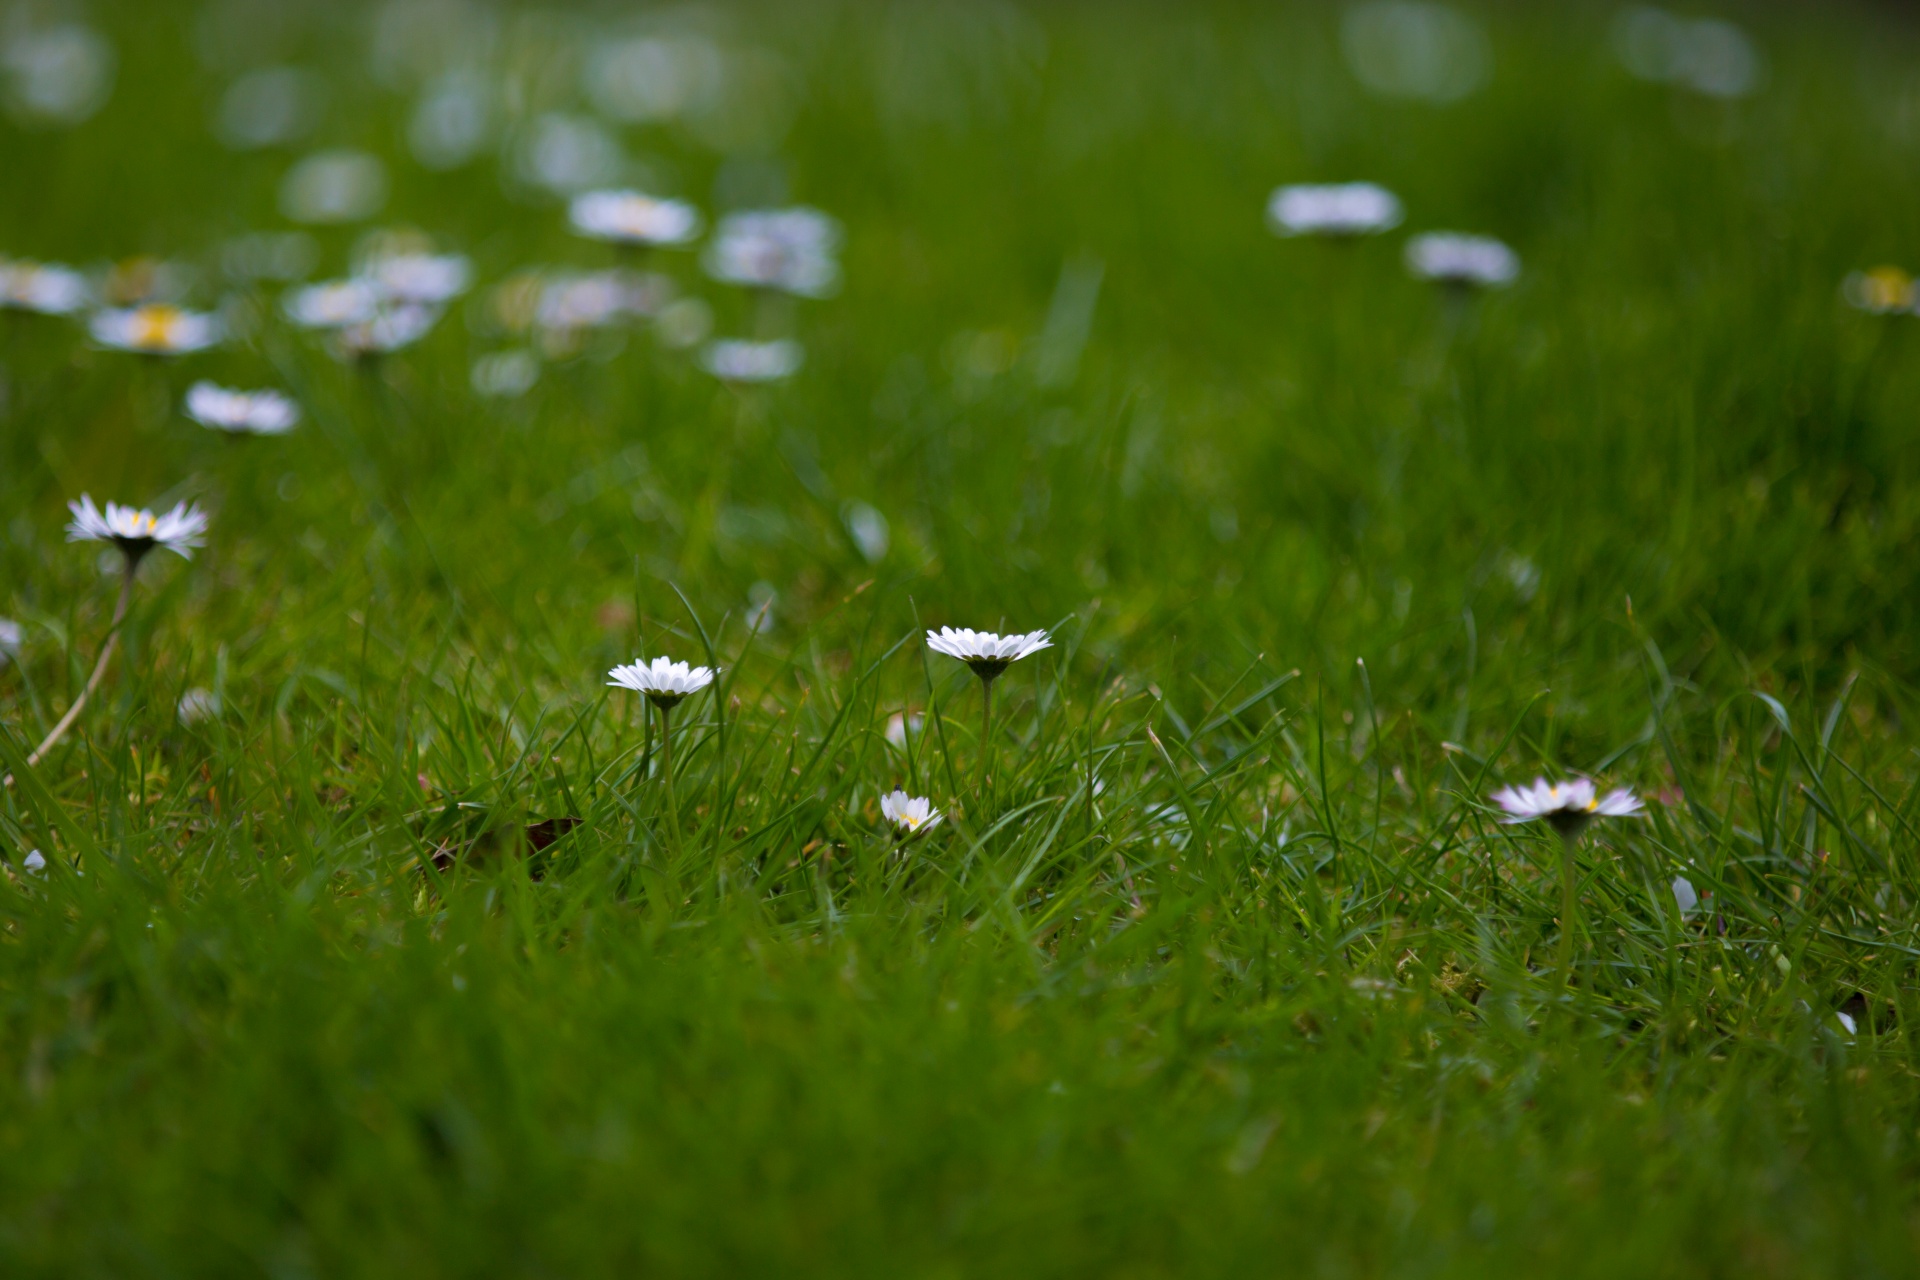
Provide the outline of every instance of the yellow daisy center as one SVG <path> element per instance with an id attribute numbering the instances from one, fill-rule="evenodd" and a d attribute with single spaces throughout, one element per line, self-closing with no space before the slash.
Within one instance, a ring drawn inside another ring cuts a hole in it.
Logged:
<path id="1" fill-rule="evenodd" d="M 177 308 L 163 305 L 142 307 L 136 315 L 134 339 L 136 345 L 148 348 L 163 348 L 173 345 L 173 338 L 182 314 Z"/>

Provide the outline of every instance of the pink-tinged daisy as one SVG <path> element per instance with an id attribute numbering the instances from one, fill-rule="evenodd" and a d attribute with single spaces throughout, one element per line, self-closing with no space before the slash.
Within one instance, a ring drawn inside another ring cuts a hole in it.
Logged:
<path id="1" fill-rule="evenodd" d="M 104 541 L 113 543 L 125 556 L 130 568 L 156 547 L 164 548 L 190 559 L 192 549 L 202 545 L 209 519 L 198 507 L 183 503 L 159 516 L 147 510 L 108 502 L 103 513 L 85 493 L 80 500 L 68 504 L 73 517 L 67 528 L 68 541 Z"/>
<path id="2" fill-rule="evenodd" d="M 632 190 L 605 190 L 583 193 L 570 203 L 569 220 L 576 233 L 586 237 L 625 245 L 670 246 L 686 244 L 698 236 L 704 223 L 700 211 L 684 201 L 658 198 Z"/>
<path id="3" fill-rule="evenodd" d="M 940 824 L 943 815 L 932 807 L 928 798 L 910 796 L 904 790 L 896 789 L 881 798 L 880 806 L 883 817 L 894 827 L 896 837 L 904 839 L 922 834 Z"/>
<path id="4" fill-rule="evenodd" d="M 1537 778 L 1531 786 L 1505 788 L 1491 797 L 1507 815 L 1502 821 L 1513 825 L 1543 818 L 1564 836 L 1578 835 L 1593 818 L 1639 816 L 1644 812 L 1643 803 L 1628 789 L 1617 789 L 1600 796 L 1591 780 L 1579 778 L 1560 783 L 1550 783 L 1544 778 Z"/>
<path id="5" fill-rule="evenodd" d="M 1269 225 L 1276 234 L 1288 237 L 1311 235 L 1352 236 L 1383 233 L 1398 225 L 1404 216 L 1401 202 L 1393 193 L 1373 183 L 1359 182 L 1342 184 L 1298 185 L 1282 186 L 1274 191 L 1266 208 Z"/>
<path id="6" fill-rule="evenodd" d="M 271 390 L 248 392 L 229 389 L 207 381 L 199 381 L 188 390 L 185 403 L 186 415 L 204 426 L 237 434 L 280 435 L 290 431 L 300 420 L 298 405 L 288 397 Z"/>
<path id="7" fill-rule="evenodd" d="M 625 688 L 642 694 L 663 711 L 669 711 L 683 699 L 711 684 L 715 675 L 712 669 L 705 667 L 693 667 L 685 662 L 675 662 L 663 657 L 658 657 L 649 664 L 641 661 L 612 668 L 608 673 L 610 686 Z"/>
<path id="8" fill-rule="evenodd" d="M 200 351 L 216 345 L 223 337 L 224 327 L 219 317 L 210 313 L 194 312 L 166 304 L 148 304 L 139 307 L 105 310 L 95 313 L 90 323 L 90 332 L 96 341 L 107 347 L 148 355 L 182 355 Z"/>

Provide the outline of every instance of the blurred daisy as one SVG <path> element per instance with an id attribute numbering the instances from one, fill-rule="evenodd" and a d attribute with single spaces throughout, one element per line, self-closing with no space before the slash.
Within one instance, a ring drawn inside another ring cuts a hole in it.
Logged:
<path id="1" fill-rule="evenodd" d="M 1003 636 L 993 633 L 943 627 L 937 632 L 927 631 L 927 644 L 934 651 L 960 660 L 985 682 L 995 679 L 1012 663 L 1051 646 L 1049 634 L 1043 630 L 1022 634 Z"/>
<path id="2" fill-rule="evenodd" d="M 470 382 L 476 393 L 491 398 L 515 398 L 530 390 L 539 377 L 540 364 L 533 352 L 522 348 L 487 354 L 475 361 L 470 373 Z"/>
<path id="3" fill-rule="evenodd" d="M 301 328 L 332 329 L 371 321 L 382 304 L 381 289 L 370 280 L 353 278 L 319 283 L 290 290 L 282 300 L 282 309 L 287 318 Z"/>
<path id="4" fill-rule="evenodd" d="M 81 499 L 68 505 L 73 517 L 67 528 L 68 541 L 101 541 L 113 543 L 124 555 L 130 569 L 156 547 L 172 551 L 184 558 L 191 558 L 191 550 L 202 545 L 209 518 L 197 507 L 182 503 L 164 514 L 109 502 L 103 513 L 85 493 Z"/>
<path id="5" fill-rule="evenodd" d="M 1867 271 L 1851 273 L 1843 283 L 1843 293 L 1849 303 L 1857 309 L 1875 314 L 1911 313 L 1920 299 L 1920 292 L 1912 275 L 1897 266 L 1883 265 Z"/>
<path id="6" fill-rule="evenodd" d="M 839 266 L 836 258 L 840 237 L 839 225 L 822 212 L 807 208 L 732 213 L 721 221 L 704 260 L 707 272 L 717 280 L 747 287 L 782 291 L 806 297 L 821 297 L 832 293 L 839 283 Z"/>
<path id="7" fill-rule="evenodd" d="M 46 860 L 42 852 L 37 849 L 31 849 L 22 861 L 23 869 L 31 873 L 44 876 L 46 872 Z"/>
<path id="8" fill-rule="evenodd" d="M 107 305 L 119 307 L 132 307 L 147 303 L 178 303 L 190 293 L 198 274 L 193 267 L 143 254 L 112 264 L 101 278 L 98 293 Z"/>
<path id="9" fill-rule="evenodd" d="M 686 697 L 708 686 L 714 679 L 714 671 L 706 667 L 691 667 L 687 662 L 674 662 L 659 656 L 650 664 L 639 662 L 615 667 L 608 672 L 608 686 L 625 688 L 645 695 L 653 705 L 665 711 L 670 710 Z"/>
<path id="10" fill-rule="evenodd" d="M 700 363 L 707 372 L 725 381 L 743 383 L 762 383 L 782 380 L 793 375 L 803 363 L 805 353 L 799 343 L 791 340 L 758 341 L 723 339 L 711 343 L 701 352 Z"/>
<path id="11" fill-rule="evenodd" d="M 342 359 L 359 359 L 391 353 L 416 343 L 430 332 L 440 317 L 439 309 L 422 305 L 404 304 L 396 306 L 380 305 L 368 319 L 336 329 L 333 336 L 335 353 Z"/>
<path id="12" fill-rule="evenodd" d="M 0 261 L 0 306 L 50 315 L 69 315 L 85 309 L 92 302 L 92 290 L 85 276 L 67 267 L 24 261 Z"/>
<path id="13" fill-rule="evenodd" d="M 883 817 L 893 825 L 897 837 L 906 838 L 921 834 L 940 824 L 943 814 L 932 808 L 929 798 L 909 796 L 904 790 L 897 789 L 881 798 L 880 806 Z"/>
<path id="14" fill-rule="evenodd" d="M 0 666 L 18 656 L 24 642 L 24 627 L 14 619 L 0 618 Z"/>
<path id="15" fill-rule="evenodd" d="M 1268 222 L 1275 233 L 1287 237 L 1309 235 L 1350 236 L 1382 233 L 1398 225 L 1404 216 L 1401 203 L 1393 193 L 1373 183 L 1358 182 L 1345 184 L 1280 186 L 1271 196 L 1267 210 Z"/>
<path id="16" fill-rule="evenodd" d="M 179 721 L 188 726 L 215 718 L 221 713 L 221 702 L 218 696 L 208 689 L 197 687 L 186 690 L 178 701 L 176 710 Z"/>
<path id="17" fill-rule="evenodd" d="M 190 311 L 167 304 L 150 304 L 133 308 L 106 310 L 95 313 L 90 323 L 90 332 L 97 342 L 110 348 L 151 355 L 177 355 L 197 352 L 217 345 L 223 334 L 223 323 L 217 315 Z"/>
<path id="18" fill-rule="evenodd" d="M 1417 277 L 1441 282 L 1493 288 L 1509 286 L 1519 275 L 1520 262 L 1513 250 L 1497 239 L 1456 233 L 1436 232 L 1414 236 L 1406 243 L 1405 260 L 1409 270 Z"/>
<path id="19" fill-rule="evenodd" d="M 206 381 L 193 383 L 186 396 L 185 407 L 187 415 L 201 425 L 237 434 L 280 435 L 289 431 L 299 422 L 300 414 L 297 404 L 289 398 L 272 390 L 249 392 L 228 389 Z"/>
<path id="20" fill-rule="evenodd" d="M 1507 787 L 1491 797 L 1507 815 L 1502 821 L 1513 824 L 1543 819 L 1564 836 L 1578 835 L 1595 817 L 1638 816 L 1644 812 L 1642 802 L 1628 789 L 1617 789 L 1600 796 L 1591 780 L 1579 778 L 1560 783 L 1549 783 L 1545 778 L 1537 778 L 1530 787 Z"/>
<path id="21" fill-rule="evenodd" d="M 672 294 L 672 282 L 665 276 L 621 271 L 606 271 L 589 273 L 557 275 L 546 281 L 539 290 L 533 322 L 542 329 L 561 333 L 604 327 L 629 318 L 647 317 L 657 313 Z"/>
<path id="22" fill-rule="evenodd" d="M 570 202 L 569 219 L 574 230 L 581 236 L 626 245 L 668 246 L 688 243 L 698 235 L 704 222 L 698 210 L 686 202 L 658 198 L 630 190 L 604 190 L 584 193 Z"/>
<path id="23" fill-rule="evenodd" d="M 363 275 L 388 302 L 403 304 L 441 305 L 467 290 L 472 274 L 470 261 L 464 256 L 455 254 L 403 253 L 375 258 L 366 264 Z"/>

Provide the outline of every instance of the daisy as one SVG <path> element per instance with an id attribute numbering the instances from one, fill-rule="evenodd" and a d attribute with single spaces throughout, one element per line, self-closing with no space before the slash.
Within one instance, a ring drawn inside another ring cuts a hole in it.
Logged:
<path id="1" fill-rule="evenodd" d="M 441 305 L 465 292 L 471 280 L 472 268 L 469 259 L 462 255 L 404 252 L 378 257 L 368 263 L 360 276 L 371 283 L 387 302 L 402 304 Z"/>
<path id="2" fill-rule="evenodd" d="M 608 672 L 608 686 L 625 688 L 645 695 L 653 705 L 668 712 L 686 697 L 708 686 L 714 680 L 715 672 L 707 667 L 691 667 L 687 662 L 674 662 L 659 656 L 650 664 L 639 661 L 615 667 Z"/>
<path id="3" fill-rule="evenodd" d="M 707 372 L 724 381 L 743 383 L 759 383 L 783 380 L 796 372 L 804 361 L 804 349 L 793 340 L 756 341 L 733 339 L 723 339 L 712 342 L 701 352 L 700 363 Z"/>
<path id="4" fill-rule="evenodd" d="M 440 317 L 439 309 L 417 304 L 390 306 L 382 304 L 368 319 L 336 329 L 333 336 L 335 352 L 341 359 L 358 359 L 390 353 L 414 344 L 429 333 Z"/>
<path id="5" fill-rule="evenodd" d="M 1492 288 L 1509 286 L 1519 275 L 1520 262 L 1513 250 L 1497 239 L 1449 232 L 1436 232 L 1414 236 L 1406 243 L 1405 261 L 1412 274 L 1421 279 Z"/>
<path id="6" fill-rule="evenodd" d="M 177 355 L 197 352 L 217 345 L 223 334 L 223 324 L 217 315 L 190 311 L 168 304 L 148 304 L 139 307 L 105 310 L 95 313 L 90 323 L 91 335 L 104 346 L 148 355 Z"/>
<path id="7" fill-rule="evenodd" d="M 761 289 L 776 290 L 807 297 L 823 297 L 834 291 L 840 278 L 836 257 L 840 238 L 839 225 L 822 212 L 807 208 L 737 212 L 722 219 L 703 262 L 709 274 L 723 282 Z"/>
<path id="8" fill-rule="evenodd" d="M 146 510 L 109 502 L 103 513 L 85 493 L 80 500 L 68 504 L 73 517 L 67 528 L 68 541 L 104 541 L 113 543 L 126 558 L 130 570 L 154 548 L 163 548 L 190 559 L 192 549 L 202 545 L 209 518 L 196 506 L 182 503 L 160 516 Z"/>
<path id="9" fill-rule="evenodd" d="M 895 828 L 896 837 L 903 839 L 922 834 L 940 824 L 943 814 L 932 808 L 929 798 L 909 796 L 904 790 L 896 789 L 881 798 L 880 806 L 883 817 Z"/>
<path id="10" fill-rule="evenodd" d="M 1274 233 L 1289 237 L 1307 235 L 1350 236 L 1382 233 L 1400 224 L 1403 214 L 1401 203 L 1393 193 L 1373 183 L 1360 182 L 1343 184 L 1282 186 L 1274 191 L 1268 203 L 1267 216 Z"/>
<path id="11" fill-rule="evenodd" d="M 576 232 L 584 237 L 628 245 L 662 246 L 683 245 L 697 237 L 704 223 L 700 212 L 687 202 L 657 198 L 632 190 L 600 190 L 581 194 L 571 202 L 568 219 Z"/>
<path id="12" fill-rule="evenodd" d="M 380 309 L 383 299 L 379 288 L 372 280 L 354 278 L 313 284 L 289 291 L 282 300 L 283 314 L 299 327 L 318 329 L 335 329 L 369 322 Z"/>
<path id="13" fill-rule="evenodd" d="M 1590 779 L 1578 778 L 1555 784 L 1538 777 L 1530 787 L 1506 787 L 1491 797 L 1507 815 L 1502 821 L 1511 825 L 1543 818 L 1562 839 L 1562 898 L 1556 968 L 1563 986 L 1571 979 L 1574 936 L 1578 926 L 1577 849 L 1580 835 L 1595 817 L 1639 816 L 1643 811 L 1642 802 L 1628 789 L 1616 789 L 1601 797 Z"/>
<path id="14" fill-rule="evenodd" d="M 546 280 L 538 290 L 532 322 L 541 329 L 560 334 L 607 326 L 628 318 L 655 315 L 671 296 L 673 286 L 667 277 L 622 271 L 604 271 L 590 273 L 557 275 Z"/>
<path id="15" fill-rule="evenodd" d="M 1883 265 L 1864 272 L 1851 273 L 1843 283 L 1843 292 L 1848 302 L 1857 309 L 1875 314 L 1912 313 L 1920 294 L 1913 276 L 1899 267 Z"/>
<path id="16" fill-rule="evenodd" d="M 12 619 L 0 617 L 0 666 L 18 656 L 24 642 L 24 630 L 21 624 Z"/>
<path id="17" fill-rule="evenodd" d="M 927 637 L 928 648 L 964 662 L 981 682 L 983 693 L 983 722 L 978 787 L 984 802 L 988 780 L 988 760 L 991 752 L 992 700 L 993 683 L 1013 662 L 1052 646 L 1046 630 L 1008 636 L 943 626 L 938 632 L 928 630 Z"/>
<path id="18" fill-rule="evenodd" d="M 660 713 L 662 727 L 661 742 L 662 764 L 669 814 L 669 827 L 677 852 L 680 840 L 671 745 L 671 713 L 678 703 L 712 683 L 716 672 L 706 667 L 692 667 L 684 662 L 674 662 L 659 656 L 650 665 L 640 661 L 615 667 L 608 672 L 610 686 L 625 688 L 643 694 Z"/>
<path id="19" fill-rule="evenodd" d="M 1592 781 L 1580 777 L 1554 785 L 1543 778 L 1537 778 L 1530 787 L 1508 787 L 1491 797 L 1509 815 L 1501 820 L 1511 825 L 1544 818 L 1562 836 L 1577 836 L 1596 817 L 1640 816 L 1644 811 L 1642 803 L 1629 789 L 1616 789 L 1600 797 Z"/>
<path id="20" fill-rule="evenodd" d="M 200 546 L 208 524 L 207 516 L 196 507 L 181 503 L 165 514 L 109 503 L 103 514 L 86 494 L 68 505 L 73 517 L 67 528 L 68 541 L 103 541 L 113 543 L 123 554 L 124 572 L 110 630 L 88 681 L 64 714 L 26 760 L 29 766 L 36 765 L 70 728 L 105 675 L 129 609 L 138 567 L 146 555 L 158 546 L 190 559 L 192 548 Z M 4 785 L 12 785 L 12 775 L 7 775 Z"/>
<path id="21" fill-rule="evenodd" d="M 86 308 L 92 302 L 92 290 L 85 276 L 67 267 L 24 261 L 0 261 L 0 306 L 50 315 L 69 315 Z"/>
<path id="22" fill-rule="evenodd" d="M 194 383 L 186 395 L 185 408 L 188 416 L 203 426 L 238 434 L 280 435 L 289 431 L 299 422 L 300 410 L 290 398 L 271 390 L 248 392 L 228 389 L 206 381 Z"/>
<path id="23" fill-rule="evenodd" d="M 975 675 L 988 682 L 998 677 L 1012 663 L 1051 646 L 1049 634 L 1044 630 L 1006 636 L 993 633 L 943 627 L 937 632 L 927 631 L 927 645 L 935 651 L 966 663 Z"/>

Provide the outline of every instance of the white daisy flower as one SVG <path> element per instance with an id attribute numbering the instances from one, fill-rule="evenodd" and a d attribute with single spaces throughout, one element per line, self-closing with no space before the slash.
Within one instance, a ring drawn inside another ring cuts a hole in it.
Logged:
<path id="1" fill-rule="evenodd" d="M 402 304 L 441 305 L 460 295 L 468 288 L 472 275 L 470 260 L 462 255 L 405 252 L 378 257 L 366 264 L 362 277 L 370 281 L 387 302 Z"/>
<path id="2" fill-rule="evenodd" d="M 533 321 L 541 329 L 562 333 L 611 325 L 629 317 L 644 317 L 656 314 L 672 294 L 672 282 L 665 276 L 619 271 L 556 275 L 539 287 Z"/>
<path id="3" fill-rule="evenodd" d="M 1000 675 L 1012 663 L 1051 646 L 1050 637 L 1045 630 L 1005 636 L 992 633 L 944 627 L 937 632 L 927 631 L 927 644 L 935 651 L 962 661 L 981 679 L 990 681 Z"/>
<path id="4" fill-rule="evenodd" d="M 722 339 L 711 343 L 700 353 L 700 363 L 707 372 L 725 381 L 745 383 L 759 383 L 783 380 L 796 372 L 804 362 L 804 351 L 800 344 L 792 340 L 756 341 L 732 339 Z"/>
<path id="5" fill-rule="evenodd" d="M 178 701 L 176 711 L 180 723 L 189 726 L 216 718 L 221 712 L 221 699 L 209 689 L 194 687 L 184 692 Z"/>
<path id="6" fill-rule="evenodd" d="M 625 688 L 645 695 L 656 706 L 668 711 L 686 697 L 699 691 L 712 683 L 716 672 L 706 667 L 691 667 L 687 662 L 674 662 L 659 656 L 649 664 L 641 661 L 615 667 L 608 672 L 608 686 Z"/>
<path id="7" fill-rule="evenodd" d="M 91 304 L 93 292 L 84 274 L 67 267 L 26 261 L 0 261 L 0 306 L 50 315 L 72 315 Z"/>
<path id="8" fill-rule="evenodd" d="M 143 509 L 108 502 L 104 514 L 87 494 L 68 505 L 73 517 L 67 528 L 68 541 L 107 541 L 119 547 L 131 566 L 156 547 L 161 547 L 191 559 L 191 550 L 202 545 L 209 518 L 196 506 L 181 503 L 168 512 L 158 515 Z"/>
<path id="9" fill-rule="evenodd" d="M 207 381 L 193 383 L 186 396 L 185 409 L 188 416 L 203 426 L 238 434 L 279 435 L 290 431 L 300 420 L 300 409 L 290 398 L 271 390 L 247 392 L 225 388 Z"/>
<path id="10" fill-rule="evenodd" d="M 839 225 L 823 213 L 806 207 L 780 210 L 747 211 L 728 215 L 719 225 L 704 260 L 705 269 L 717 280 L 748 287 L 779 290 L 807 297 L 823 297 L 833 292 L 839 281 L 838 251 L 840 236 Z"/>
<path id="11" fill-rule="evenodd" d="M 909 796 L 904 790 L 897 789 L 881 798 L 880 806 L 883 817 L 895 828 L 896 836 L 904 838 L 921 834 L 940 824 L 943 815 L 932 807 L 929 798 Z"/>
<path id="12" fill-rule="evenodd" d="M 1519 258 L 1509 246 L 1494 238 L 1447 232 L 1436 232 L 1413 236 L 1405 247 L 1405 261 L 1412 274 L 1423 279 L 1493 288 L 1506 287 L 1516 279 L 1520 270 Z"/>
<path id="13" fill-rule="evenodd" d="M 382 290 L 372 281 L 360 277 L 318 283 L 290 290 L 282 299 L 282 310 L 289 320 L 300 327 L 318 329 L 335 329 L 371 321 L 383 303 Z"/>
<path id="14" fill-rule="evenodd" d="M 333 340 L 336 354 L 343 359 L 357 359 L 390 353 L 414 344 L 431 331 L 442 313 L 436 308 L 414 304 L 403 304 L 395 306 L 381 305 L 369 319 L 335 329 Z"/>
<path id="15" fill-rule="evenodd" d="M 1269 223 L 1275 233 L 1287 237 L 1309 235 L 1350 236 L 1382 233 L 1400 224 L 1403 216 L 1401 201 L 1391 192 L 1371 182 L 1339 184 L 1282 186 L 1273 192 L 1266 210 Z"/>
<path id="16" fill-rule="evenodd" d="M 672 246 L 686 244 L 698 236 L 704 222 L 698 209 L 680 200 L 658 198 L 630 190 L 603 190 L 583 193 L 570 202 L 569 219 L 575 231 L 584 237 L 630 245 Z"/>
<path id="17" fill-rule="evenodd" d="M 223 335 L 223 324 L 219 317 L 210 313 L 194 312 L 166 304 L 150 304 L 132 308 L 104 310 L 96 313 L 89 324 L 92 337 L 104 346 L 148 355 L 176 355 L 193 353 L 216 345 Z"/>
<path id="18" fill-rule="evenodd" d="M 1596 816 L 1638 816 L 1644 812 L 1642 802 L 1628 789 L 1616 789 L 1601 797 L 1590 779 L 1577 778 L 1561 783 L 1550 783 L 1544 778 L 1537 778 L 1530 787 L 1506 787 L 1491 798 L 1509 815 L 1501 821 L 1512 824 L 1544 819 L 1564 836 L 1576 835 Z"/>
<path id="19" fill-rule="evenodd" d="M 1920 299 L 1920 288 L 1911 274 L 1898 266 L 1882 265 L 1867 271 L 1850 273 L 1843 283 L 1843 293 L 1848 303 L 1857 309 L 1874 314 L 1912 313 Z"/>
<path id="20" fill-rule="evenodd" d="M 4 664 L 18 655 L 24 643 L 24 629 L 21 624 L 10 618 L 0 618 L 0 666 Z"/>
<path id="21" fill-rule="evenodd" d="M 47 862 L 42 852 L 37 849 L 31 849 L 23 860 L 22 865 L 24 870 L 37 875 L 45 875 Z"/>

